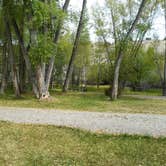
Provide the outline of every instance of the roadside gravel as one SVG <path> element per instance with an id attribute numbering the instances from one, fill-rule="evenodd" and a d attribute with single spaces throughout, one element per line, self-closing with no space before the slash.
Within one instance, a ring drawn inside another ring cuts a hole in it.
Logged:
<path id="1" fill-rule="evenodd" d="M 157 137 L 162 136 L 166 137 L 166 115 L 139 114 L 119 113 L 109 113 L 87 112 L 69 111 L 55 110 L 44 110 L 40 109 L 22 108 L 18 108 L 0 107 L 0 120 L 4 121 L 8 121 L 17 123 L 34 124 L 47 124 L 59 126 L 64 126 L 77 128 L 84 129 L 89 131 L 101 133 L 118 134 L 132 134 L 145 135 Z"/>

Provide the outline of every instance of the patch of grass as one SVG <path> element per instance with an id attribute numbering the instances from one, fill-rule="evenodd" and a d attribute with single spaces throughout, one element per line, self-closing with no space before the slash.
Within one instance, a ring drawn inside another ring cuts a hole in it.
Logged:
<path id="1" fill-rule="evenodd" d="M 129 166 L 138 165 L 145 166 L 149 165 L 164 166 L 166 162 L 166 138 L 157 138 L 134 136 L 130 136 L 124 135 L 120 136 L 116 136 L 100 134 L 94 134 L 76 129 L 59 127 L 50 126 L 34 125 L 24 125 L 2 122 L 0 122 L 0 165 L 25 166 L 30 166 L 34 165 L 39 166 L 63 165 L 96 166 L 106 166 L 110 165 L 115 166 Z"/>
<path id="2" fill-rule="evenodd" d="M 112 112 L 133 113 L 145 113 L 162 114 L 166 114 L 166 101 L 164 100 L 139 99 L 130 97 L 122 97 L 116 101 L 113 102 L 109 100 L 109 98 L 105 96 L 103 92 L 98 91 L 78 92 L 77 91 L 73 92 L 63 93 L 59 91 L 52 91 L 51 93 L 52 97 L 50 101 L 40 101 L 35 98 L 32 94 L 25 94 L 19 99 L 15 98 L 14 95 L 6 94 L 8 95 L 0 96 L 0 106 L 19 107 L 39 108 L 48 109 L 63 109 L 68 110 L 87 111 L 108 112 Z"/>
<path id="3" fill-rule="evenodd" d="M 162 92 L 162 90 L 160 89 L 151 89 L 143 91 L 133 91 L 129 89 L 131 88 L 125 88 L 125 91 L 124 89 L 123 94 L 134 95 L 138 95 L 153 96 L 161 96 Z"/>

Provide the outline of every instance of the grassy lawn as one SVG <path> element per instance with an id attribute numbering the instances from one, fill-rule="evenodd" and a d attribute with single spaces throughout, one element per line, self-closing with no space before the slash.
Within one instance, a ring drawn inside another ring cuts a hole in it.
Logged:
<path id="1" fill-rule="evenodd" d="M 50 109 L 62 109 L 88 111 L 108 112 L 137 113 L 145 113 L 162 114 L 166 114 L 166 101 L 164 100 L 158 100 L 142 99 L 138 99 L 130 97 L 122 97 L 116 101 L 112 102 L 109 99 L 109 98 L 104 95 L 103 88 L 99 89 L 99 91 L 98 92 L 95 88 L 91 89 L 87 91 L 89 92 L 69 92 L 66 94 L 56 91 L 52 91 L 52 96 L 51 100 L 47 101 L 40 101 L 31 96 L 33 95 L 31 94 L 24 94 L 21 99 L 17 99 L 12 95 L 9 94 L 4 96 L 0 96 L 0 106 L 23 107 L 41 108 Z M 155 93 L 157 92 L 153 92 L 153 94 Z"/>
<path id="2" fill-rule="evenodd" d="M 143 91 L 132 91 L 128 88 L 126 88 L 123 93 L 125 94 L 132 95 L 138 95 L 153 96 L 161 96 L 162 92 L 162 90 L 160 89 L 151 89 Z"/>
<path id="3" fill-rule="evenodd" d="M 0 122 L 0 165 L 9 166 L 9 165 L 16 166 L 45 166 L 60 165 L 71 166 L 75 165 L 82 166 L 106 166 L 110 165 L 115 166 L 133 166 L 137 165 L 146 166 L 164 166 L 166 162 L 166 138 L 157 138 L 134 136 L 128 136 L 124 135 L 120 136 L 116 136 L 99 134 L 94 134 L 87 132 L 75 129 L 58 127 L 51 126 L 31 125 L 26 125 L 16 124 L 4 122 Z"/>

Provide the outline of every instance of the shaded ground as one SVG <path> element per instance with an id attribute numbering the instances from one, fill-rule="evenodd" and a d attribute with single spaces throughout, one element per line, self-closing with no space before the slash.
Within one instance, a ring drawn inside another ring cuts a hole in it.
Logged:
<path id="1" fill-rule="evenodd" d="M 134 134 L 154 136 L 156 137 L 161 136 L 166 136 L 166 115 L 139 114 L 132 114 L 108 113 L 86 112 L 65 111 L 47 110 L 49 111 L 36 109 L 14 108 L 10 108 L 0 107 L 0 120 L 9 121 L 19 123 L 45 124 L 49 124 L 59 126 L 64 126 L 84 129 L 95 132 L 115 134 Z"/>

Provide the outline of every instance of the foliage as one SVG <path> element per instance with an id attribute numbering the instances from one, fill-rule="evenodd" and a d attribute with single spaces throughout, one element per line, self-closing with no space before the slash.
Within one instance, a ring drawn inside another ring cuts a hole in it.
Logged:
<path id="1" fill-rule="evenodd" d="M 45 35 L 40 34 L 42 35 L 38 35 L 35 45 L 32 46 L 30 50 L 30 54 L 31 62 L 34 64 L 32 65 L 40 64 L 42 62 L 48 62 L 49 58 L 53 55 L 55 54 L 56 50 L 56 46 L 52 40 L 49 36 L 48 34 L 43 34 Z"/>

